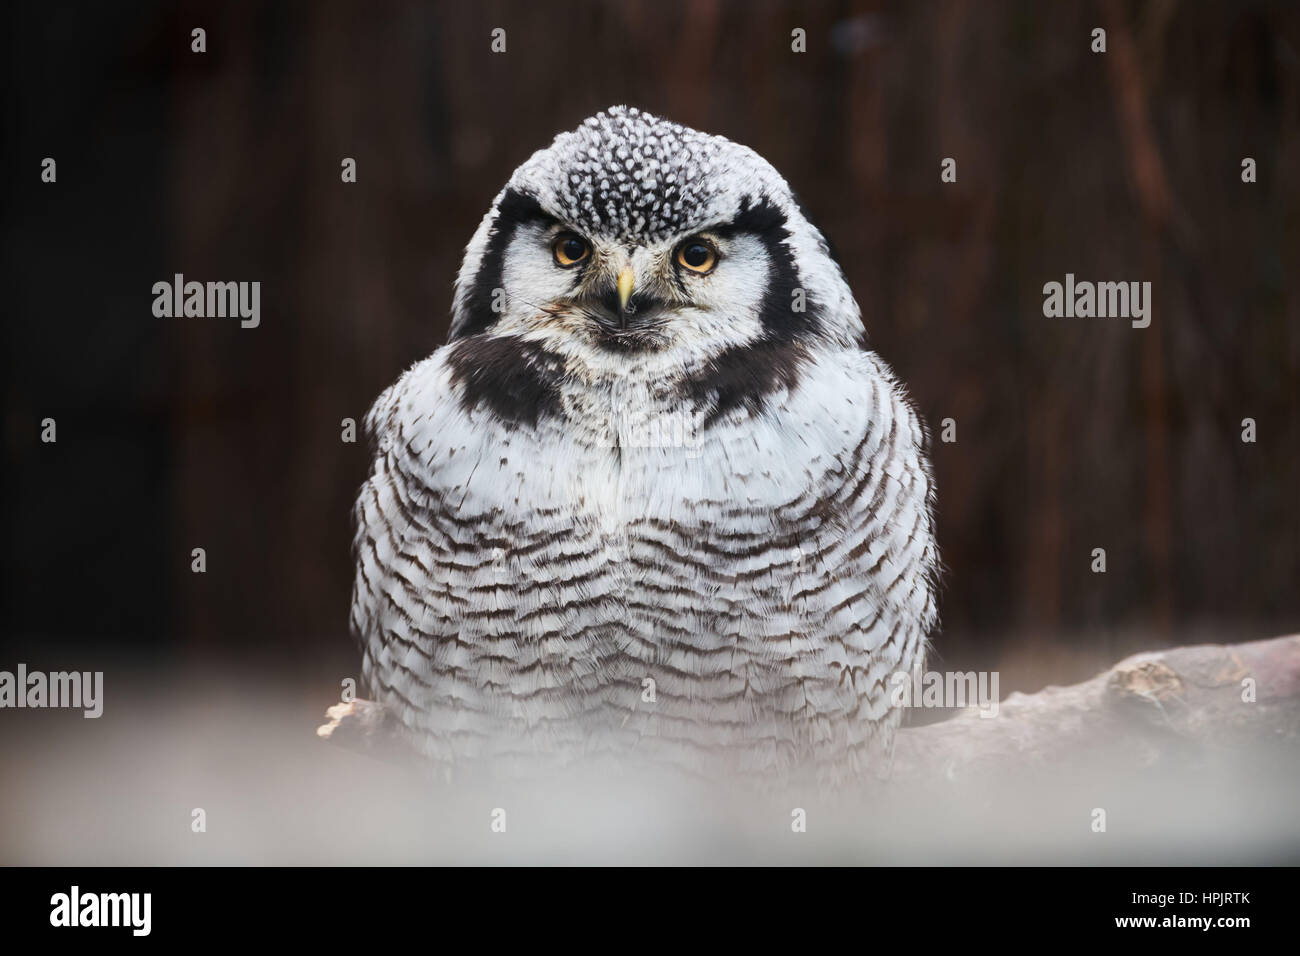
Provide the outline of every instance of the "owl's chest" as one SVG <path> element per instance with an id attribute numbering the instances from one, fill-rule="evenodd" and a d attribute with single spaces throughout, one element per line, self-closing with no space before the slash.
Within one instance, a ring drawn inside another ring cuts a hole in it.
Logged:
<path id="1" fill-rule="evenodd" d="M 816 696 L 820 712 L 849 713 L 857 698 L 827 654 L 828 608 L 846 597 L 835 569 L 822 559 L 822 526 L 807 448 L 782 442 L 776 432 L 717 430 L 686 441 L 649 440 L 666 434 L 634 416 L 608 443 L 572 442 L 557 455 L 554 439 L 532 447 L 529 464 L 493 499 L 476 502 L 475 513 L 496 513 L 493 590 L 474 587 L 463 594 L 466 601 L 491 601 L 491 615 L 467 615 L 459 638 L 475 647 L 498 647 L 508 640 L 513 660 L 501 681 L 548 689 L 564 712 L 582 711 L 598 722 L 613 713 L 622 732 L 665 739 L 688 732 L 721 741 L 736 728 L 754 729 Z"/>
<path id="2" fill-rule="evenodd" d="M 489 536 L 496 542 L 494 572 L 502 590 L 492 598 L 513 604 L 515 613 L 498 617 L 499 626 L 523 626 L 524 634 L 589 633 L 592 627 L 613 628 L 620 644 L 637 647 L 642 639 L 662 647 L 674 635 L 698 645 L 735 646 L 738 634 L 760 641 L 769 633 L 790 632 L 792 601 L 828 572 L 812 558 L 818 547 L 819 519 L 809 517 L 818 498 L 816 454 L 779 428 L 705 428 L 685 417 L 649 414 L 632 405 L 589 430 L 504 438 L 501 451 L 481 456 L 493 462 L 519 462 L 500 481 L 475 483 L 473 512 L 497 516 Z"/>

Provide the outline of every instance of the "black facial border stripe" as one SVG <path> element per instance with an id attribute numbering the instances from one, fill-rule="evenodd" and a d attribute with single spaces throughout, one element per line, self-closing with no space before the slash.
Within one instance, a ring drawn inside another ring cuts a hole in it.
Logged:
<path id="1" fill-rule="evenodd" d="M 498 214 L 492 225 L 485 250 L 465 305 L 466 320 L 453 337 L 452 341 L 484 332 L 498 320 L 499 314 L 492 309 L 493 292 L 503 286 L 502 272 L 505 250 L 521 225 L 538 221 L 549 227 L 559 221 L 544 210 L 534 197 L 512 188 L 506 191 L 498 205 Z"/>
<path id="2" fill-rule="evenodd" d="M 713 233 L 725 238 L 742 232 L 754 235 L 763 243 L 772 265 L 772 275 L 761 301 L 759 311 L 766 338 L 783 342 L 792 342 L 815 334 L 821 329 L 820 312 L 810 293 L 803 285 L 801 276 L 788 241 L 791 235 L 786 215 L 764 195 L 755 200 L 747 196 L 742 198 L 740 213 L 730 222 L 699 230 L 704 233 Z M 802 287 L 804 291 L 805 312 L 793 311 L 793 291 Z"/>

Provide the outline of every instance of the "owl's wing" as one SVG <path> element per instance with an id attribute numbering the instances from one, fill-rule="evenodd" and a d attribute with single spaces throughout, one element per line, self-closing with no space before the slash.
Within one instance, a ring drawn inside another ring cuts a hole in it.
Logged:
<path id="1" fill-rule="evenodd" d="M 835 518 L 831 535 L 822 535 L 821 579 L 830 583 L 822 604 L 829 631 L 843 636 L 836 654 L 841 675 L 857 689 L 860 716 L 876 720 L 893 710 L 889 697 L 892 681 L 922 665 L 926 640 L 937 621 L 936 587 L 939 560 L 933 525 L 934 487 L 928 461 L 926 428 L 889 368 L 872 352 L 862 352 L 855 362 L 855 412 L 843 411 L 843 419 L 854 420 L 823 486 L 821 506 Z"/>
<path id="2" fill-rule="evenodd" d="M 464 581 L 491 572 L 491 547 L 482 537 L 478 517 L 460 510 L 474 465 L 465 453 L 455 456 L 470 425 L 454 398 L 444 349 L 409 370 L 375 402 L 366 419 L 366 431 L 375 451 L 371 474 L 359 492 L 354 508 L 354 561 L 356 569 L 350 623 L 363 655 L 363 674 L 371 694 L 407 727 L 431 735 L 425 747 L 437 748 L 437 738 L 472 730 L 479 711 L 464 706 L 471 689 L 456 677 L 464 651 L 457 639 L 465 616 Z"/>
<path id="3" fill-rule="evenodd" d="M 874 353 L 863 351 L 824 356 L 802 371 L 799 383 L 778 417 L 783 438 L 771 442 L 773 448 L 784 448 L 785 466 L 803 471 L 802 480 L 786 479 L 787 487 L 802 487 L 805 493 L 774 510 L 785 541 L 796 542 L 789 566 L 790 609 L 795 629 L 813 642 L 819 651 L 807 673 L 830 676 L 832 683 L 806 682 L 800 692 L 822 694 L 822 700 L 809 700 L 816 711 L 847 709 L 862 722 L 864 733 L 895 711 L 890 699 L 891 681 L 921 664 L 926 639 L 937 619 L 935 592 L 938 558 L 933 528 L 933 485 L 926 456 L 927 435 L 921 420 L 886 365 Z M 774 459 L 768 466 L 774 471 L 784 463 Z"/>

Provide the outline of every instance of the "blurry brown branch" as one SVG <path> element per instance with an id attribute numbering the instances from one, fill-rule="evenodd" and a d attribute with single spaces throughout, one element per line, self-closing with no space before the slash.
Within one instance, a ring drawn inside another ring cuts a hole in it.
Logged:
<path id="1" fill-rule="evenodd" d="M 1161 265 L 1161 239 L 1169 232 L 1177 249 L 1179 237 L 1187 234 L 1183 219 L 1176 206 L 1151 116 L 1150 84 L 1142 69 L 1139 46 L 1119 0 L 1101 0 L 1111 39 L 1111 49 L 1106 59 L 1132 186 L 1143 216 L 1143 274 L 1159 276 Z M 1166 635 L 1173 623 L 1172 511 L 1169 499 L 1171 484 L 1169 472 L 1169 416 L 1162 322 L 1141 338 L 1141 371 L 1145 442 L 1146 540 L 1147 562 L 1154 579 L 1151 590 L 1155 623 Z M 1149 47 L 1160 42 L 1158 26 L 1147 36 Z"/>
<path id="2" fill-rule="evenodd" d="M 1103 759 L 1135 772 L 1176 753 L 1246 746 L 1267 739 L 1300 744 L 1300 635 L 1233 645 L 1196 645 L 1134 655 L 1079 685 L 1046 688 L 1034 694 L 1013 694 L 1000 704 L 996 717 L 984 718 L 973 708 L 948 721 L 899 731 L 890 777 L 893 781 L 921 783 L 951 781 L 979 776 L 1061 768 L 1084 760 Z M 400 759 L 404 750 L 395 726 L 378 703 L 358 699 L 328 708 L 329 721 L 316 734 L 344 747 L 389 759 Z"/>
<path id="3" fill-rule="evenodd" d="M 1168 224 L 1173 203 L 1168 178 L 1151 121 L 1148 85 L 1141 68 L 1138 45 L 1124 15 L 1122 5 L 1116 0 L 1104 0 L 1102 5 L 1111 39 L 1111 49 L 1106 61 L 1127 154 L 1128 166 L 1132 183 L 1145 218 L 1159 230 Z"/>
<path id="4" fill-rule="evenodd" d="M 1084 760 L 1102 760 L 1134 772 L 1174 755 L 1256 744 L 1268 738 L 1300 743 L 1300 634 L 1235 645 L 1195 645 L 1133 655 L 1081 684 L 1046 688 L 1034 694 L 1013 694 L 1003 701 L 995 718 L 985 719 L 972 709 L 949 721 L 901 731 L 896 745 L 893 778 L 960 779 L 985 774 L 1060 769 Z"/>

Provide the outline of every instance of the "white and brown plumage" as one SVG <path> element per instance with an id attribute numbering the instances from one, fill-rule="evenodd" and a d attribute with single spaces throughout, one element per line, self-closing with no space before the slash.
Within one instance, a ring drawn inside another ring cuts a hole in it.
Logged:
<path id="1" fill-rule="evenodd" d="M 421 751 L 447 765 L 556 765 L 597 753 L 668 761 L 690 770 L 783 777 L 799 767 L 840 782 L 870 767 L 901 716 L 890 700 L 890 676 L 918 668 L 936 616 L 932 492 L 922 425 L 886 365 L 865 347 L 859 310 L 823 239 L 772 166 L 745 147 L 629 109 L 614 108 L 563 134 L 519 168 L 478 227 L 457 280 L 451 341 L 408 371 L 379 398 L 367 418 L 377 457 L 356 504 L 356 577 L 352 616 L 372 694 L 397 716 Z"/>

